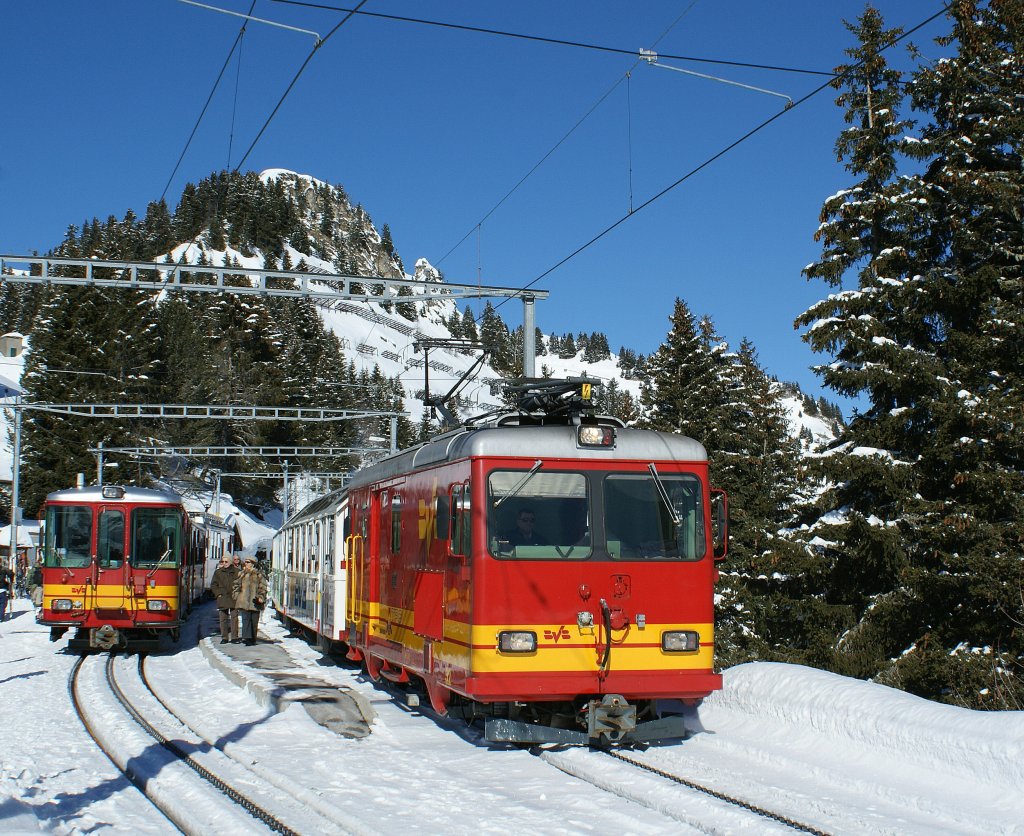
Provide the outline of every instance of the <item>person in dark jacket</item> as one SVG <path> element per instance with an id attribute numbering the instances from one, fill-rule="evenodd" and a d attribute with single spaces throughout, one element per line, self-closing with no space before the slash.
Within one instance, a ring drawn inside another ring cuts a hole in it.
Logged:
<path id="1" fill-rule="evenodd" d="M 524 507 L 518 513 L 515 522 L 515 527 L 505 537 L 512 546 L 522 545 L 540 545 L 550 542 L 534 528 L 535 516 L 534 510 L 529 507 Z"/>
<path id="2" fill-rule="evenodd" d="M 7 610 L 9 601 L 13 598 L 14 590 L 13 573 L 7 567 L 0 567 L 0 621 L 6 620 L 7 616 Z"/>
<path id="3" fill-rule="evenodd" d="M 221 643 L 231 642 L 236 643 L 239 639 L 239 616 L 234 604 L 234 582 L 239 572 L 232 566 L 230 557 L 226 555 L 221 558 L 218 566 L 213 575 L 210 590 L 215 597 L 218 610 L 221 639 Z"/>
<path id="4" fill-rule="evenodd" d="M 256 645 L 259 614 L 266 602 L 267 592 L 267 581 L 257 569 L 255 559 L 251 556 L 244 559 L 242 569 L 234 581 L 234 603 L 241 616 L 241 637 L 246 645 Z"/>

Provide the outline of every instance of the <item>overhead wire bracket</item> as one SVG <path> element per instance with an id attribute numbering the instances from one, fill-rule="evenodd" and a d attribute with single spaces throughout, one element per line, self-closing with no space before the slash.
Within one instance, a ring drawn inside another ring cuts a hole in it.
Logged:
<path id="1" fill-rule="evenodd" d="M 321 44 L 322 38 L 317 32 L 287 25 L 277 22 L 260 18 L 234 11 L 220 8 L 191 0 L 178 0 L 187 4 L 256 22 L 313 36 L 317 47 Z"/>
<path id="2" fill-rule="evenodd" d="M 656 51 L 640 48 L 638 52 L 639 59 L 654 67 L 658 67 L 709 80 L 718 82 L 785 99 L 787 103 L 785 107 L 787 109 L 793 106 L 793 99 L 788 95 L 727 79 L 663 64 L 658 62 L 658 55 Z"/>

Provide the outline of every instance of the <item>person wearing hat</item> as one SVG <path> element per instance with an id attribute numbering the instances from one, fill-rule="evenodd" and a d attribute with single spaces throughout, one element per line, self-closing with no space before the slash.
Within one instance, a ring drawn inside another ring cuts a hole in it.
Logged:
<path id="1" fill-rule="evenodd" d="M 255 558 L 250 556 L 245 558 L 240 572 L 233 582 L 234 606 L 241 614 L 241 637 L 246 645 L 255 645 L 257 633 L 259 614 L 266 602 L 267 590 L 267 581 L 256 567 Z"/>
<path id="2" fill-rule="evenodd" d="M 216 600 L 219 618 L 219 627 L 221 635 L 221 643 L 236 643 L 239 639 L 239 616 L 234 603 L 234 582 L 239 572 L 232 564 L 230 555 L 224 554 L 220 560 L 217 568 L 212 577 L 210 589 Z"/>

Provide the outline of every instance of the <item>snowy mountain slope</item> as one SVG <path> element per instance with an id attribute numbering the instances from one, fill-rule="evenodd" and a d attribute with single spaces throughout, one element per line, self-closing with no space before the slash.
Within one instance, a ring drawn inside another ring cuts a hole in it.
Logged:
<path id="1" fill-rule="evenodd" d="M 338 262 L 361 275 L 377 275 L 389 278 L 412 278 L 444 286 L 442 275 L 424 259 L 417 261 L 412 276 L 404 271 L 400 260 L 360 207 L 352 207 L 344 190 L 315 178 L 282 169 L 267 169 L 259 177 L 265 183 L 276 181 L 295 202 L 311 252 L 304 253 L 287 244 L 279 262 L 268 264 L 262 252 L 243 252 L 226 245 L 214 250 L 202 235 L 195 243 L 180 245 L 167 254 L 171 260 L 186 263 L 231 264 L 254 269 L 281 267 L 325 274 L 341 273 Z M 378 368 L 383 376 L 400 380 L 405 393 L 405 411 L 415 424 L 424 413 L 421 400 L 425 383 L 424 354 L 415 352 L 414 345 L 421 338 L 451 338 L 447 323 L 458 312 L 456 300 L 432 293 L 428 299 L 418 287 L 410 297 L 397 297 L 389 309 L 373 301 L 341 300 L 316 304 L 327 328 L 339 338 L 347 360 L 353 363 L 357 372 Z M 537 353 L 536 374 L 558 378 L 584 375 L 602 382 L 615 382 L 619 390 L 639 401 L 641 381 L 623 377 L 616 354 L 597 362 L 585 362 L 583 350 L 566 359 L 554 353 Z M 834 437 L 834 424 L 809 413 L 797 387 L 787 384 L 782 387 L 794 437 L 801 437 L 805 451 Z M 445 394 L 476 361 L 477 356 L 439 348 L 429 349 L 429 383 L 431 395 Z M 487 363 L 460 392 L 466 417 L 496 409 L 501 401 L 500 374 Z M 537 324 L 546 335 L 571 330 L 573 324 L 546 321 L 543 301 L 536 306 Z M 511 331 L 521 324 L 521 303 L 514 300 L 502 306 L 500 314 Z M 0 454 L 0 478 L 10 479 L 11 449 L 6 432 Z M 5 376 L 16 382 L 20 378 L 23 356 Z M 409 320 L 398 312 L 397 304 L 414 307 L 415 317 Z M 479 318 L 484 300 L 473 300 L 471 307 Z M 542 344 L 546 347 L 551 336 L 543 336 Z"/>

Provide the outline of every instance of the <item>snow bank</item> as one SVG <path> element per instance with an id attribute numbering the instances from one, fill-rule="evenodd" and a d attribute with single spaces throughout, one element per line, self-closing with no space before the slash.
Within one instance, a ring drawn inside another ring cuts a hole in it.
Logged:
<path id="1" fill-rule="evenodd" d="M 739 665 L 724 671 L 724 689 L 705 700 L 701 712 L 720 708 L 741 712 L 759 718 L 776 720 L 792 729 L 793 735 L 802 737 L 810 729 L 819 737 L 828 737 L 838 749 L 845 742 L 888 750 L 893 759 L 936 768 L 950 774 L 959 774 L 969 781 L 1003 786 L 1015 793 L 1024 785 L 1024 712 L 982 712 L 934 703 L 888 687 L 796 665 L 760 662 Z"/>

